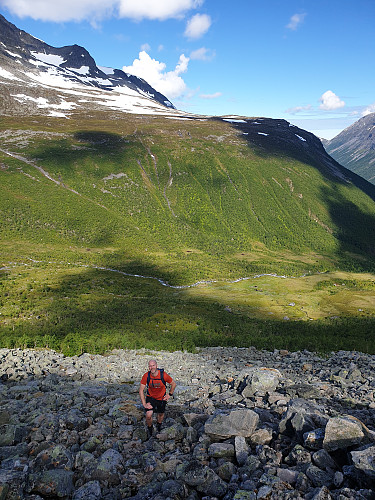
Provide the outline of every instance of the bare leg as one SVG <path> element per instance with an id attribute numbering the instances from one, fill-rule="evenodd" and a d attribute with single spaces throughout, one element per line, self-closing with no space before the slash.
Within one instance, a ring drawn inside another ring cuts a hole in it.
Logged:
<path id="1" fill-rule="evenodd" d="M 163 413 L 158 413 L 157 416 L 157 421 L 160 425 L 163 422 L 165 414 Z"/>
<path id="2" fill-rule="evenodd" d="M 152 426 L 153 418 L 153 410 L 150 410 L 146 412 L 146 423 L 148 427 L 150 427 Z"/>

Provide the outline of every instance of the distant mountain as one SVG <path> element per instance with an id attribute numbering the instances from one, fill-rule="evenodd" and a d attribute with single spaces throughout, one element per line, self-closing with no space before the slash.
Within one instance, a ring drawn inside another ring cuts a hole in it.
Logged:
<path id="1" fill-rule="evenodd" d="M 323 142 L 326 150 L 337 162 L 374 184 L 375 184 L 375 112 L 360 119 L 331 140 Z"/>
<path id="2" fill-rule="evenodd" d="M 165 113 L 175 109 L 172 103 L 163 95 L 150 86 L 146 81 L 117 69 L 98 67 L 86 49 L 77 45 L 55 48 L 19 29 L 0 15 L 0 111 L 1 115 L 40 114 L 55 116 L 65 116 L 69 111 L 98 110 L 117 110 L 135 113 Z"/>

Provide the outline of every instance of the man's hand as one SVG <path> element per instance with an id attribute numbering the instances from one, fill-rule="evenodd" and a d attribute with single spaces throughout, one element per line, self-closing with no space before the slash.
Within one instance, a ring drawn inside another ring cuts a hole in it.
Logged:
<path id="1" fill-rule="evenodd" d="M 168 401 L 171 397 L 171 395 L 167 393 L 166 393 L 163 398 L 163 400 Z"/>
<path id="2" fill-rule="evenodd" d="M 144 404 L 144 408 L 147 409 L 153 409 L 152 405 L 150 404 L 152 403 L 147 402 L 149 403 Z"/>

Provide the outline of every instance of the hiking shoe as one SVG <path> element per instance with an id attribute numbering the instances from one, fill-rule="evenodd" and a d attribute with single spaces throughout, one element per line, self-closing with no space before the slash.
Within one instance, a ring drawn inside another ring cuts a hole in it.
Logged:
<path id="1" fill-rule="evenodd" d="M 157 432 L 160 433 L 161 431 L 162 424 L 161 423 L 157 423 L 156 426 L 157 428 Z"/>
<path id="2" fill-rule="evenodd" d="M 152 437 L 153 433 L 153 426 L 149 426 L 151 427 L 147 427 L 147 435 L 148 439 Z"/>

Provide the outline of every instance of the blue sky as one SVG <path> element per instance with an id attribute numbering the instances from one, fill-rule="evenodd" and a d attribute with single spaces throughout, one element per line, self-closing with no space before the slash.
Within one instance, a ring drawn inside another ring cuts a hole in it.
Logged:
<path id="1" fill-rule="evenodd" d="M 260 116 L 284 119 L 321 137 L 330 138 L 369 112 L 375 112 L 375 0 L 192 0 L 0 0 L 0 13 L 18 27 L 56 47 L 74 44 L 82 45 L 89 51 L 98 65 L 122 69 L 143 77 L 157 90 L 163 93 L 180 109 L 198 114 Z"/>

